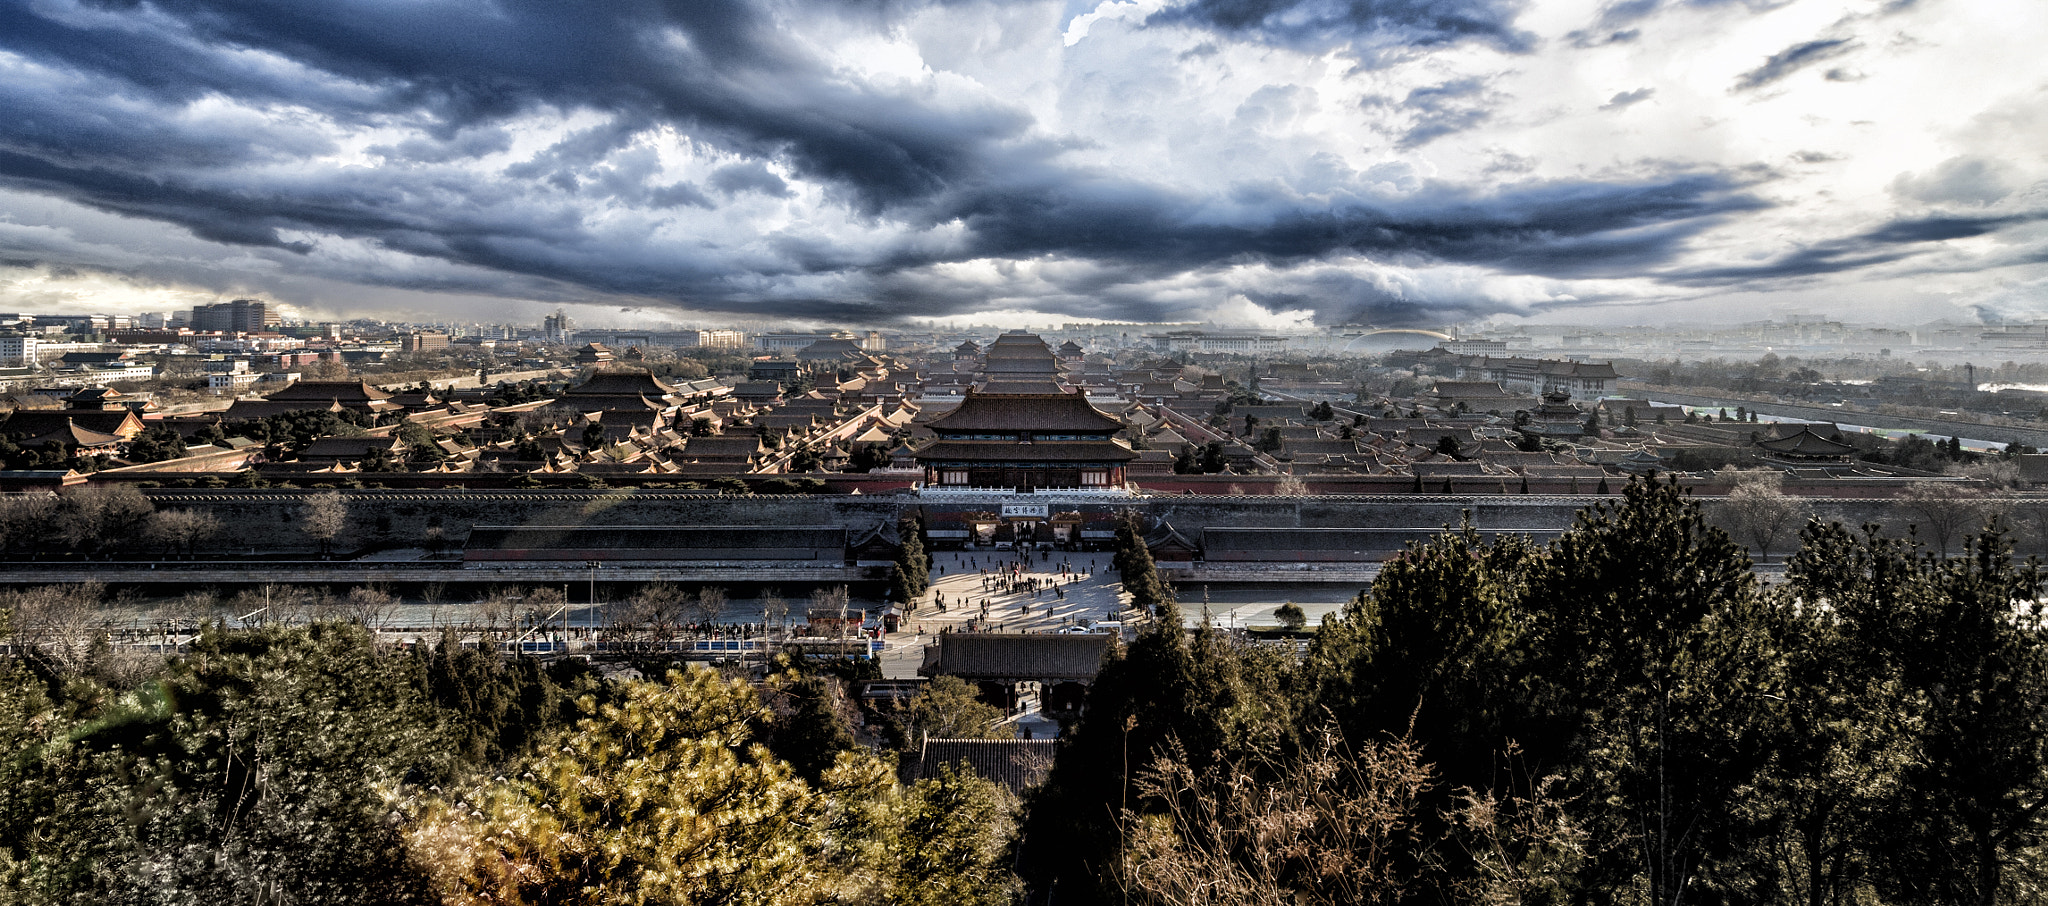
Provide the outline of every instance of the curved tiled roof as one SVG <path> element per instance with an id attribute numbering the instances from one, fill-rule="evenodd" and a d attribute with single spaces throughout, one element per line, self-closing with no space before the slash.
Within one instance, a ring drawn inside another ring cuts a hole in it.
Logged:
<path id="1" fill-rule="evenodd" d="M 1844 456 L 1854 452 L 1854 446 L 1825 437 L 1810 430 L 1804 429 L 1788 437 L 1758 440 L 1757 446 L 1774 454 L 1813 457 L 1833 457 Z"/>
<path id="2" fill-rule="evenodd" d="M 937 643 L 927 648 L 925 662 L 917 671 L 924 676 L 952 675 L 968 680 L 1092 680 L 1099 671 L 1103 659 L 1115 640 L 1110 634 L 1065 634 L 943 633 L 938 638 Z"/>
<path id="3" fill-rule="evenodd" d="M 1126 462 L 1137 458 L 1137 453 L 1115 441 L 1106 439 L 1083 441 L 1048 441 L 1025 444 L 1006 440 L 980 441 L 938 440 L 918 450 L 916 456 L 921 461 L 1002 462 L 1011 463 L 1068 462 Z"/>
<path id="4" fill-rule="evenodd" d="M 61 444 L 88 447 L 97 447 L 120 443 L 125 439 L 119 435 L 98 431 L 82 427 L 67 419 L 63 426 L 47 433 L 26 439 L 23 446 L 37 446 L 45 443 L 56 442 Z"/>
<path id="5" fill-rule="evenodd" d="M 981 393 L 999 395 L 1012 395 L 1066 393 L 1067 389 L 1052 380 L 990 380 L 976 389 Z"/>
<path id="6" fill-rule="evenodd" d="M 1042 337 L 1023 331 L 1012 331 L 1000 335 L 988 345 L 989 350 L 1006 349 L 1049 350 Z"/>
<path id="7" fill-rule="evenodd" d="M 959 406 L 929 423 L 935 431 L 972 432 L 983 431 L 1064 433 L 1068 432 L 1111 433 L 1124 427 L 1117 419 L 1096 409 L 1081 394 L 1057 393 L 1006 395 L 983 394 L 970 390 Z"/>
<path id="8" fill-rule="evenodd" d="M 836 360 L 848 355 L 859 355 L 862 351 L 859 345 L 853 340 L 838 338 L 827 338 L 814 343 L 795 353 L 798 360 Z"/>
<path id="9" fill-rule="evenodd" d="M 120 440 L 140 433 L 146 426 L 125 406 L 106 410 L 36 410 L 28 409 L 16 410 L 0 422 L 0 432 L 38 438 L 69 430 L 74 425 L 95 434 L 115 435 Z"/>
<path id="10" fill-rule="evenodd" d="M 608 370 L 595 373 L 587 380 L 564 391 L 567 396 L 590 395 L 646 396 L 656 398 L 675 392 L 676 388 L 668 384 L 646 371 L 624 370 Z"/>
<path id="11" fill-rule="evenodd" d="M 999 356 L 991 355 L 984 360 L 983 371 L 988 374 L 1056 374 L 1059 370 L 1057 360 L 1048 356 Z"/>
<path id="12" fill-rule="evenodd" d="M 1162 548 L 1170 546 L 1178 546 L 1190 551 L 1200 551 L 1200 544 L 1177 529 L 1169 521 L 1162 519 L 1144 539 L 1147 548 Z"/>
<path id="13" fill-rule="evenodd" d="M 731 434 L 710 437 L 688 438 L 681 454 L 682 459 L 699 460 L 708 458 L 745 460 L 766 450 L 758 436 L 741 434 Z"/>
<path id="14" fill-rule="evenodd" d="M 318 402 L 330 400 L 341 402 L 346 405 L 352 402 L 370 402 L 388 400 L 393 395 L 363 381 L 309 381 L 301 380 L 271 394 L 266 399 L 272 401 L 301 401 Z"/>

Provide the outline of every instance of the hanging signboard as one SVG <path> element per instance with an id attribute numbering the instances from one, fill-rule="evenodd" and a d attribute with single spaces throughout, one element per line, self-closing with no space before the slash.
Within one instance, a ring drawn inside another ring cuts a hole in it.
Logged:
<path id="1" fill-rule="evenodd" d="M 1044 518 L 1049 515 L 1049 504 L 1003 504 L 1001 508 L 1001 515 L 1006 518 L 1019 517 L 1031 517 Z"/>

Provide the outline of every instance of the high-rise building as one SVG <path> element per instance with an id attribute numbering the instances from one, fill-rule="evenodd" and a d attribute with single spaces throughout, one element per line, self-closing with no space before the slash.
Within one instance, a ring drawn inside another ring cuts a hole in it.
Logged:
<path id="1" fill-rule="evenodd" d="M 725 348 L 737 348 L 746 344 L 746 336 L 740 330 L 725 328 L 701 329 L 683 332 L 683 337 L 694 340 L 694 345 L 698 347 Z"/>
<path id="2" fill-rule="evenodd" d="M 549 343 L 566 344 L 573 340 L 576 327 L 575 322 L 559 310 L 544 318 L 543 329 L 544 339 Z"/>
<path id="3" fill-rule="evenodd" d="M 38 339 L 30 336 L 0 336 L 0 367 L 28 367 L 38 365 Z"/>
<path id="4" fill-rule="evenodd" d="M 230 302 L 196 306 L 192 311 L 190 326 L 195 331 L 208 331 L 255 333 L 273 330 L 281 324 L 281 315 L 266 303 L 258 300 L 238 299 Z"/>
<path id="5" fill-rule="evenodd" d="M 853 333 L 843 330 L 837 330 L 828 332 L 786 333 L 763 333 L 754 335 L 754 342 L 757 348 L 771 352 L 792 352 L 803 349 L 821 341 L 838 339 L 858 340 Z"/>

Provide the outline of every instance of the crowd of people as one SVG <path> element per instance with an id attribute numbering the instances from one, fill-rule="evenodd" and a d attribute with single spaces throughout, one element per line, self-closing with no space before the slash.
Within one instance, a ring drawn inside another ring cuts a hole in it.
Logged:
<path id="1" fill-rule="evenodd" d="M 1058 604 L 1067 600 L 1067 589 L 1093 577 L 1102 568 L 1097 562 L 1098 555 L 1071 553 L 1027 546 L 1018 550 L 942 552 L 934 556 L 933 576 L 946 576 L 949 570 L 956 577 L 978 577 L 980 594 L 966 593 L 934 589 L 933 609 L 945 613 L 964 610 L 975 615 L 963 628 L 1002 631 L 1008 623 L 991 621 L 1012 604 L 1020 618 L 1031 614 L 1035 602 L 1044 602 L 1044 614 L 1052 617 Z"/>

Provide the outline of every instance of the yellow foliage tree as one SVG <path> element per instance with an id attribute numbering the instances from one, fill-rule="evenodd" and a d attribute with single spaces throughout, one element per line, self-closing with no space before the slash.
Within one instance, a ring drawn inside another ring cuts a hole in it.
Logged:
<path id="1" fill-rule="evenodd" d="M 540 755 L 516 778 L 499 777 L 458 797 L 439 797 L 418 808 L 407 834 L 409 847 L 448 904 L 679 904 L 713 902 L 768 905 L 812 903 L 873 889 L 891 783 L 885 766 L 866 754 L 844 753 L 815 787 L 804 782 L 754 740 L 753 728 L 766 714 L 750 687 L 700 668 L 669 675 L 667 683 L 632 683 L 619 704 L 597 707 L 585 701 L 591 715 Z"/>

